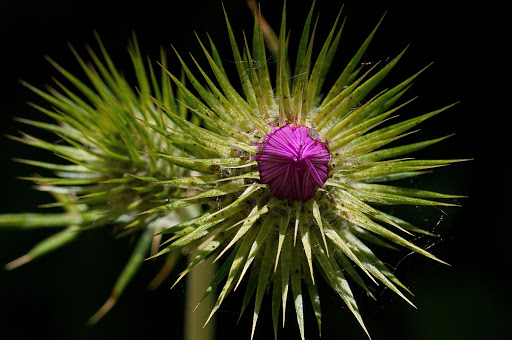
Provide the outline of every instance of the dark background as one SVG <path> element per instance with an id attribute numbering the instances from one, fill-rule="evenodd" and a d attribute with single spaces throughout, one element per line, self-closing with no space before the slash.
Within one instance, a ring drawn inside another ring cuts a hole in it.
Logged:
<path id="1" fill-rule="evenodd" d="M 510 314 L 510 295 L 505 275 L 510 262 L 509 182 L 510 130 L 509 126 L 511 61 L 508 49 L 510 31 L 504 9 L 485 2 L 478 6 L 459 6 L 446 2 L 410 2 L 406 5 L 387 2 L 346 1 L 344 11 L 348 18 L 333 70 L 336 75 L 386 10 L 388 14 L 366 57 L 367 63 L 394 57 L 409 43 L 411 47 L 382 88 L 403 79 L 434 60 L 434 64 L 417 80 L 407 97 L 420 96 L 403 114 L 422 114 L 457 101 L 462 103 L 423 125 L 418 137 L 431 138 L 455 132 L 456 136 L 417 155 L 427 158 L 475 158 L 470 162 L 454 165 L 414 181 L 412 185 L 470 196 L 459 201 L 461 208 L 424 209 L 409 207 L 409 218 L 424 228 L 438 234 L 439 238 L 420 238 L 416 242 L 451 264 L 447 267 L 404 251 L 396 253 L 379 252 L 415 294 L 416 310 L 382 287 L 374 287 L 379 302 L 374 302 L 354 287 L 363 317 L 373 339 L 497 339 L 508 333 L 505 315 Z M 45 119 L 25 102 L 44 103 L 18 82 L 20 78 L 42 88 L 58 73 L 42 58 L 48 54 L 74 74 L 82 74 L 66 43 L 70 42 L 85 56 L 85 43 L 97 47 L 92 31 L 97 31 L 119 68 L 131 73 L 126 47 L 132 31 L 136 32 L 142 51 L 157 60 L 160 45 L 170 50 L 171 43 L 185 56 L 189 50 L 203 62 L 194 31 L 204 38 L 210 33 L 227 65 L 232 61 L 220 2 L 216 1 L 153 1 L 122 2 L 49 0 L 5 2 L 0 3 L 0 127 L 0 158 L 1 172 L 0 213 L 36 211 L 38 204 L 49 202 L 50 197 L 31 189 L 31 184 L 15 178 L 30 175 L 34 169 L 11 162 L 13 157 L 43 159 L 43 153 L 3 137 L 26 128 L 11 118 L 16 116 L 37 119 Z M 171 289 L 172 277 L 157 292 L 148 292 L 146 287 L 161 263 L 147 263 L 129 286 L 116 307 L 93 328 L 86 327 L 86 321 L 107 298 L 120 270 L 130 253 L 131 245 L 128 239 L 113 240 L 111 231 L 107 229 L 86 233 L 72 245 L 10 272 L 0 271 L 0 339 L 83 339 L 182 338 L 184 285 Z M 322 339 L 362 339 L 366 337 L 351 314 L 336 295 L 321 283 L 323 318 Z M 251 311 L 236 325 L 241 298 L 240 293 L 231 296 L 218 313 L 217 339 L 249 339 Z M 50 232 L 46 230 L 28 231 L 0 230 L 0 266 L 22 255 Z M 236 32 L 252 32 L 252 17 L 243 0 L 225 0 L 224 4 Z M 308 1 L 288 1 L 288 26 L 292 31 L 292 47 L 299 34 L 310 6 Z M 318 38 L 325 38 L 342 3 L 318 0 L 317 8 L 321 15 Z M 280 20 L 281 6 L 278 1 L 262 1 L 263 13 L 277 31 Z M 255 339 L 272 338 L 269 302 L 262 307 L 268 313 L 260 318 Z M 290 302 L 287 326 L 278 336 L 283 339 L 299 337 Z M 309 339 L 318 339 L 314 316 L 307 305 L 306 333 Z M 169 53 L 171 70 L 179 74 L 176 58 Z M 41 137 L 54 138 L 37 132 Z"/>

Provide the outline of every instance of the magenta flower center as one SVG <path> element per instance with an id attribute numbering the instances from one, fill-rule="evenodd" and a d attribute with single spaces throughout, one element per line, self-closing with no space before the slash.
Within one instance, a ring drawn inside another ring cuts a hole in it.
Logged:
<path id="1" fill-rule="evenodd" d="M 287 200 L 291 203 L 295 200 L 305 202 L 315 196 L 316 189 L 322 187 L 328 178 L 328 164 L 330 156 L 325 144 L 318 139 L 318 131 L 304 126 L 295 127 L 287 125 L 267 135 L 265 142 L 261 144 L 262 149 L 255 158 L 258 162 L 258 168 L 260 175 L 260 183 L 269 184 L 271 196 L 283 200 Z"/>

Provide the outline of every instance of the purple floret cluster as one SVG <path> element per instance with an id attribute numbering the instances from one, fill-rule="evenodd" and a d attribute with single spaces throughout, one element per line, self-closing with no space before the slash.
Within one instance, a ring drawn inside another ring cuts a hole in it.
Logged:
<path id="1" fill-rule="evenodd" d="M 260 151 L 255 158 L 258 162 L 258 170 L 260 174 L 260 183 L 269 185 L 272 196 L 282 200 L 305 202 L 314 197 L 317 188 L 322 188 L 328 177 L 328 165 L 330 156 L 325 143 L 318 138 L 318 131 L 304 126 L 295 126 L 287 125 L 281 128 L 276 128 L 272 133 L 268 133 L 266 139 L 260 146 Z"/>

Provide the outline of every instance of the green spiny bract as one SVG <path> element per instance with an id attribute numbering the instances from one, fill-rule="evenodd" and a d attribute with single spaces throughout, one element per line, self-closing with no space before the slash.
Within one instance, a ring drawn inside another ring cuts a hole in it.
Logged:
<path id="1" fill-rule="evenodd" d="M 140 200 L 139 205 L 129 213 L 131 223 L 146 226 L 152 221 L 191 206 L 209 206 L 194 218 L 183 218 L 180 223 L 162 227 L 161 234 L 170 236 L 162 250 L 153 257 L 171 253 L 185 246 L 197 248 L 198 255 L 179 276 L 178 281 L 207 258 L 224 259 L 204 297 L 219 287 L 220 292 L 210 317 L 215 313 L 230 292 L 237 289 L 242 281 L 247 281 L 241 314 L 254 296 L 252 338 L 265 292 L 270 291 L 273 323 L 276 335 L 280 316 L 283 324 L 287 303 L 291 294 L 301 335 L 304 340 L 303 289 L 307 290 L 320 332 L 321 320 L 320 298 L 316 283 L 320 274 L 343 300 L 366 331 L 349 283 L 353 281 L 371 295 L 365 279 L 383 283 L 406 301 L 412 304 L 403 293 L 409 291 L 373 252 L 367 244 L 392 247 L 393 243 L 438 261 L 444 262 L 404 238 L 414 233 L 428 233 L 399 218 L 377 209 L 373 204 L 454 205 L 445 201 L 459 196 L 394 186 L 388 182 L 420 175 L 431 169 L 463 160 L 419 160 L 401 157 L 441 141 L 447 137 L 390 147 L 386 145 L 410 134 L 413 127 L 452 106 L 393 123 L 394 114 L 410 101 L 396 105 L 422 70 L 389 89 L 372 95 L 377 86 L 397 64 L 405 50 L 377 71 L 376 66 L 366 71 L 361 61 L 378 27 L 373 30 L 329 90 L 323 86 L 338 46 L 343 26 L 337 19 L 316 58 L 312 57 L 317 22 L 312 23 L 313 7 L 305 23 L 293 68 L 288 59 L 285 9 L 278 37 L 261 23 L 262 19 L 256 9 L 252 43 L 244 36 L 243 44 L 238 45 L 226 15 L 229 37 L 242 91 L 238 91 L 228 78 L 219 53 L 210 39 L 210 50 L 199 40 L 214 78 L 193 58 L 198 71 L 194 73 L 176 52 L 192 88 L 163 68 L 165 74 L 161 86 L 154 87 L 155 97 L 150 98 L 150 83 L 155 83 L 153 73 L 148 77 L 137 67 L 140 92 L 126 97 L 126 86 L 107 61 L 108 72 L 97 64 L 98 69 L 118 100 L 114 100 L 101 84 L 95 87 L 102 99 L 64 72 L 99 109 L 86 110 L 89 106 L 64 89 L 74 105 L 59 95 L 44 96 L 61 110 L 50 114 L 67 125 L 51 127 L 77 151 L 92 160 L 69 157 L 69 149 L 29 138 L 26 142 L 61 154 L 94 175 L 99 170 L 86 167 L 84 161 L 95 163 L 101 158 L 102 169 L 130 163 L 134 170 L 125 168 L 114 176 L 100 180 L 121 181 L 113 186 L 122 192 L 125 185 L 137 192 L 119 197 L 130 206 Z M 330 155 L 328 179 L 307 202 L 273 198 L 273 188 L 261 182 L 258 157 L 269 134 L 286 126 L 311 128 L 311 138 L 325 141 Z M 76 126 L 75 113 L 92 124 L 105 99 L 127 125 L 106 120 L 104 125 Z M 91 225 L 115 220 L 116 210 L 100 204 L 104 216 L 115 216 L 110 220 L 91 217 Z M 187 109 L 201 119 L 202 127 L 186 119 L 183 113 Z M 268 52 L 274 56 L 276 71 L 273 77 L 266 61 Z M 170 80 L 174 82 L 181 96 L 177 105 L 172 96 Z M 106 190 L 87 192 L 81 202 L 92 199 Z M 155 195 L 160 199 L 170 199 L 163 204 L 155 203 Z M 95 73 L 88 72 L 92 80 L 99 80 Z M 51 189 L 56 181 L 48 180 Z M 195 77 L 199 73 L 204 82 Z"/>

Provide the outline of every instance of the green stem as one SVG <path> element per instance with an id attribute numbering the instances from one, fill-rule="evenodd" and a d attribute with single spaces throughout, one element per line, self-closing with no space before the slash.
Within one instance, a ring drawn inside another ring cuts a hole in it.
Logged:
<path id="1" fill-rule="evenodd" d="M 211 281 L 216 270 L 216 265 L 212 259 L 207 259 L 200 265 L 187 274 L 186 296 L 185 309 L 185 340 L 214 340 L 215 336 L 215 319 L 213 316 L 207 325 L 204 325 L 215 303 L 214 294 L 210 294 L 198 305 L 199 302 Z M 197 254 L 197 251 L 192 251 L 189 256 L 189 261 L 193 260 Z"/>

